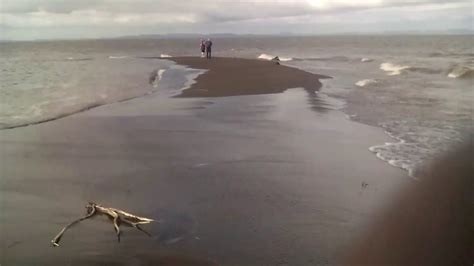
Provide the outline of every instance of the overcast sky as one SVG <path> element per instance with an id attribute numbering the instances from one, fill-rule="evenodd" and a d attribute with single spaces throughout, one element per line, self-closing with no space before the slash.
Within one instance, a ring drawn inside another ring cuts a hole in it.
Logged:
<path id="1" fill-rule="evenodd" d="M 244 33 L 267 34 L 289 33 L 320 34 L 353 32 L 366 33 L 393 31 L 440 31 L 452 29 L 472 29 L 474 0 L 257 0 L 0 0 L 0 39 L 86 38 L 111 37 L 126 35 L 171 33 Z"/>

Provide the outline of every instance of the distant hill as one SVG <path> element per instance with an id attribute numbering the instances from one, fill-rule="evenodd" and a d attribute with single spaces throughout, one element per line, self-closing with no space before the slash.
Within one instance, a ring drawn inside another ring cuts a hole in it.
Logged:
<path id="1" fill-rule="evenodd" d="M 416 30 L 410 31 L 392 31 L 370 32 L 365 33 L 363 32 L 351 32 L 327 33 L 298 33 L 284 32 L 277 34 L 244 34 L 222 33 L 182 33 L 160 34 L 129 35 L 125 36 L 116 37 L 115 39 L 161 39 L 200 38 L 204 37 L 217 38 L 249 37 L 256 36 L 286 36 L 290 37 L 305 36 L 337 35 L 474 35 L 474 30 L 470 29 L 448 29 L 450 30 L 426 31 L 420 31 Z"/>
<path id="2" fill-rule="evenodd" d="M 217 37 L 225 38 L 242 36 L 242 35 L 227 33 L 204 34 L 190 33 L 174 33 L 172 34 L 154 34 L 134 35 L 130 35 L 118 37 L 114 38 L 117 39 L 164 39 L 195 38 L 200 38 L 204 37 L 219 38 Z"/>
<path id="3" fill-rule="evenodd" d="M 423 31 L 419 30 L 407 31 L 385 31 L 381 34 L 390 34 L 411 35 L 472 35 L 474 34 L 474 30 L 470 29 L 449 29 L 447 30 L 443 30 Z"/>

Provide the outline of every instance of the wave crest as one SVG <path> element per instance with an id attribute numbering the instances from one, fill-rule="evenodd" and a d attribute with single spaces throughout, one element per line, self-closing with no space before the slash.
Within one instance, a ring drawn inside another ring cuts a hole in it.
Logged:
<path id="1" fill-rule="evenodd" d="M 448 77 L 457 79 L 458 78 L 474 78 L 474 69 L 472 69 L 466 66 L 455 66 L 454 68 L 449 71 Z"/>
<path id="2" fill-rule="evenodd" d="M 407 70 L 411 68 L 411 66 L 405 65 L 400 65 L 387 62 L 380 64 L 380 69 L 388 73 L 387 75 L 393 76 L 395 75 L 399 75 L 405 70 Z"/>
<path id="3" fill-rule="evenodd" d="M 373 79 L 363 79 L 365 80 L 360 80 L 354 84 L 359 87 L 364 87 L 372 85 L 377 83 L 377 80 Z"/>
<path id="4" fill-rule="evenodd" d="M 257 57 L 259 59 L 267 60 L 270 61 L 276 57 L 278 57 L 276 56 L 275 56 L 267 54 L 262 54 Z M 281 57 L 279 56 L 278 55 L 279 61 L 283 61 L 283 62 L 287 61 L 291 61 L 294 59 L 290 57 Z"/>

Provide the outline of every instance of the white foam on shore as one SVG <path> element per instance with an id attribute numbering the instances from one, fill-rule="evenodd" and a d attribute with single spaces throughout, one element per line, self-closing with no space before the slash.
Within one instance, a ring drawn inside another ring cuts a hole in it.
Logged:
<path id="1" fill-rule="evenodd" d="M 183 85 L 183 86 L 178 89 L 174 94 L 174 96 L 180 95 L 184 91 L 190 88 L 191 88 L 191 86 L 197 82 L 196 79 L 201 75 L 207 72 L 208 72 L 208 70 L 200 69 L 194 69 L 186 66 L 178 65 L 172 65 L 171 68 L 180 70 L 187 74 L 185 74 L 186 81 Z"/>
<path id="2" fill-rule="evenodd" d="M 152 82 L 152 86 L 155 88 L 159 87 L 158 86 L 159 81 L 162 79 L 164 72 L 166 72 L 166 69 L 159 69 L 158 71 L 157 69 L 156 75 L 155 75 L 153 80 Z"/>
<path id="3" fill-rule="evenodd" d="M 418 162 L 411 161 L 407 159 L 402 156 L 397 156 L 396 151 L 401 149 L 405 145 L 407 145 L 406 141 L 400 138 L 395 136 L 389 132 L 385 131 L 386 134 L 398 141 L 399 142 L 388 142 L 382 145 L 376 145 L 369 147 L 369 151 L 375 153 L 376 157 L 386 162 L 395 167 L 403 169 L 408 172 L 409 176 L 415 179 L 417 179 L 415 175 L 415 167 Z"/>
<path id="4" fill-rule="evenodd" d="M 163 58 L 170 58 L 173 56 L 166 54 L 161 54 L 160 57 Z"/>
<path id="5" fill-rule="evenodd" d="M 270 61 L 274 58 L 277 57 L 272 55 L 266 54 L 262 54 L 256 58 Z M 278 55 L 279 60 L 284 62 L 286 61 L 290 61 L 294 59 L 290 57 L 279 57 Z"/>
<path id="6" fill-rule="evenodd" d="M 163 69 L 160 69 L 158 72 L 158 81 L 162 79 L 163 73 L 167 70 Z"/>
<path id="7" fill-rule="evenodd" d="M 377 82 L 377 80 L 373 79 L 363 79 L 365 80 L 360 80 L 354 84 L 359 87 L 364 87 L 378 83 Z"/>
<path id="8" fill-rule="evenodd" d="M 395 141 L 373 146 L 368 149 L 375 154 L 378 158 L 385 161 L 391 165 L 408 171 L 409 175 L 415 179 L 424 173 L 432 160 L 441 155 L 451 151 L 452 147 L 459 145 L 465 141 L 462 133 L 460 129 L 448 123 L 440 124 L 436 121 L 420 121 L 413 119 L 408 119 L 404 120 L 395 120 L 378 124 L 385 129 L 386 134 L 395 140 Z"/>
<path id="9" fill-rule="evenodd" d="M 392 76 L 395 75 L 399 75 L 401 74 L 403 70 L 410 69 L 411 67 L 412 66 L 404 65 L 400 65 L 386 62 L 381 64 L 380 67 L 381 70 L 388 72 L 387 76 L 388 75 Z"/>
<path id="10" fill-rule="evenodd" d="M 373 60 L 374 59 L 367 58 L 363 58 L 362 57 L 361 62 L 372 62 Z"/>

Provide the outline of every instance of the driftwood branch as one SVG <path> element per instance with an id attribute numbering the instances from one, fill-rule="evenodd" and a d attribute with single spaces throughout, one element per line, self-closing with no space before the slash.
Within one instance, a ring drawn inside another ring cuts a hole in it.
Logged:
<path id="1" fill-rule="evenodd" d="M 104 207 L 94 203 L 89 203 L 86 207 L 87 211 L 87 215 L 74 221 L 67 225 L 55 236 L 51 242 L 54 247 L 58 247 L 61 239 L 65 232 L 70 228 L 80 222 L 100 214 L 108 216 L 113 222 L 114 229 L 116 233 L 118 242 L 120 242 L 120 233 L 121 235 L 120 226 L 122 223 L 135 228 L 149 236 L 151 235 L 140 227 L 141 224 L 146 224 L 150 223 L 154 221 L 153 219 L 137 216 L 119 209 Z"/>

